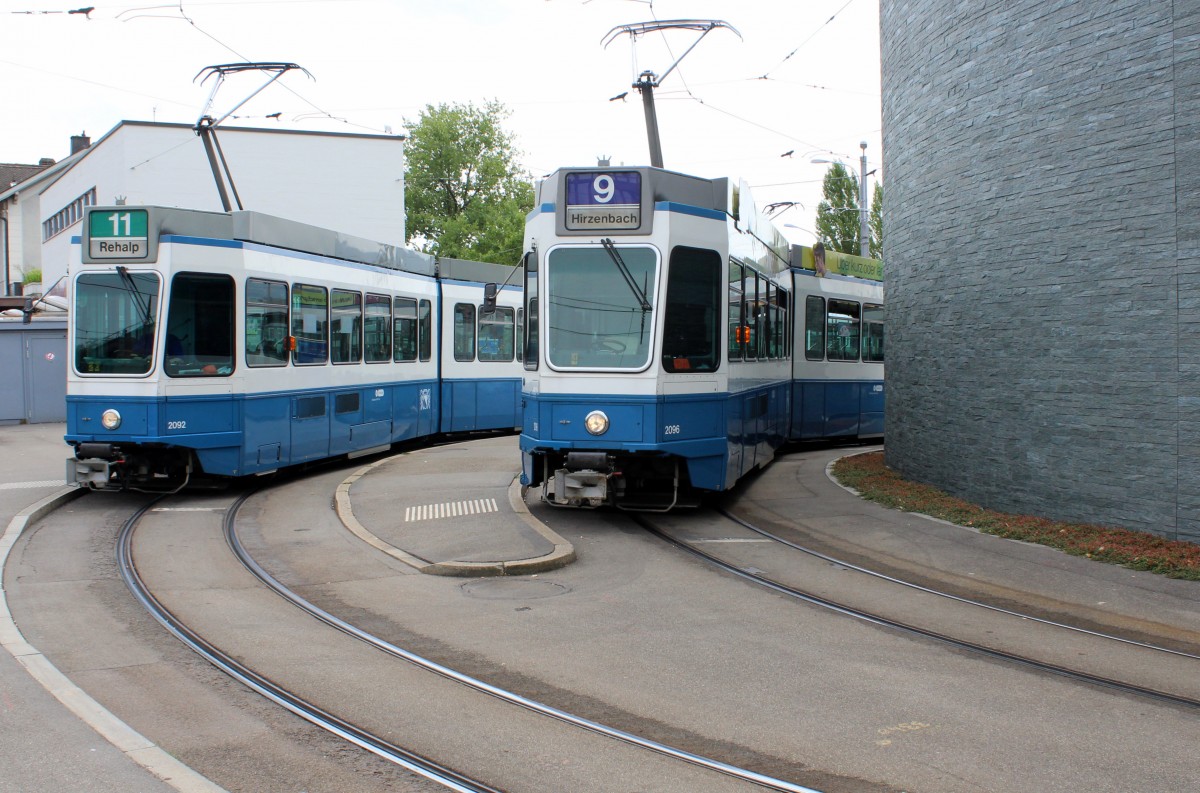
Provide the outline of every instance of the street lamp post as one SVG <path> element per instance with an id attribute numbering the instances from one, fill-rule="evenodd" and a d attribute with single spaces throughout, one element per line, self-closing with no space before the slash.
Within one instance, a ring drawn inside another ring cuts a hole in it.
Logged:
<path id="1" fill-rule="evenodd" d="M 860 161 L 860 257 L 869 258 L 869 214 L 867 200 L 867 161 L 866 150 L 868 145 L 866 141 L 861 141 L 860 146 L 862 153 Z"/>
<path id="2" fill-rule="evenodd" d="M 867 179 L 868 175 L 866 150 L 868 145 L 866 141 L 861 141 L 860 146 L 862 153 L 860 160 L 859 207 L 859 233 L 860 253 L 861 257 L 869 257 L 869 242 L 870 238 L 869 225 L 869 209 L 867 201 Z M 816 158 L 810 161 L 815 164 L 830 164 L 835 163 L 845 165 L 839 160 Z"/>

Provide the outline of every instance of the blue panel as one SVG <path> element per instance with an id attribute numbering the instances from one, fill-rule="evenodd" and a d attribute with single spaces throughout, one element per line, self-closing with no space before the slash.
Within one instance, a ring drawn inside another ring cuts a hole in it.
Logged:
<path id="1" fill-rule="evenodd" d="M 476 428 L 481 430 L 510 429 L 521 426 L 520 403 L 519 395 L 520 380 L 480 380 L 477 385 L 475 410 L 477 415 Z"/>
<path id="2" fill-rule="evenodd" d="M 228 395 L 197 397 L 168 397 L 165 402 L 162 418 L 163 424 L 161 430 L 168 436 L 178 436 L 228 432 L 240 430 L 240 399 L 236 401 Z"/>
<path id="3" fill-rule="evenodd" d="M 197 456 L 205 473 L 212 475 L 227 476 L 238 476 L 247 473 L 239 468 L 240 447 L 236 445 L 219 448 L 210 448 L 197 450 Z"/>
<path id="4" fill-rule="evenodd" d="M 658 424 L 655 428 L 656 437 L 661 442 L 718 437 L 723 436 L 725 395 L 718 396 L 705 395 L 701 397 L 669 397 L 664 400 Z"/>
<path id="5" fill-rule="evenodd" d="M 290 446 L 290 423 L 289 418 L 290 400 L 286 395 L 275 394 L 267 396 L 246 397 L 242 407 L 244 419 L 244 456 L 242 470 L 247 474 L 276 468 L 291 455 Z M 260 449 L 268 450 L 260 454 Z"/>
<path id="6" fill-rule="evenodd" d="M 291 422 L 291 455 L 284 458 L 284 464 L 293 464 L 328 456 L 330 435 L 328 394 L 306 395 L 291 397 L 288 415 L 292 417 Z M 314 397 L 322 400 L 325 409 L 323 415 L 313 415 L 316 411 L 308 409 L 311 402 L 315 402 Z"/>
<path id="7" fill-rule="evenodd" d="M 386 444 L 390 442 L 391 421 L 377 421 L 353 426 L 350 429 L 350 447 L 354 450 L 366 449 Z"/>
<path id="8" fill-rule="evenodd" d="M 150 426 L 157 427 L 158 401 L 123 397 L 69 397 L 68 401 L 68 418 L 67 439 L 75 441 L 94 440 L 104 441 L 141 440 L 148 436 Z M 108 408 L 114 408 L 120 413 L 122 420 L 121 425 L 115 433 L 104 430 L 100 423 L 101 414 Z"/>
<path id="9" fill-rule="evenodd" d="M 647 427 L 646 406 L 635 404 L 610 404 L 611 397 L 595 397 L 569 403 L 554 403 L 550 406 L 549 427 L 543 426 L 542 433 L 557 441 L 587 441 L 611 444 L 632 443 L 643 443 L 652 439 L 653 425 Z M 610 428 L 603 436 L 594 436 L 587 432 L 584 426 L 585 417 L 594 410 L 602 410 L 609 418 Z"/>
<path id="10" fill-rule="evenodd" d="M 824 436 L 829 437 L 857 436 L 859 429 L 859 390 L 858 383 L 827 383 L 825 390 L 825 412 L 826 418 Z"/>

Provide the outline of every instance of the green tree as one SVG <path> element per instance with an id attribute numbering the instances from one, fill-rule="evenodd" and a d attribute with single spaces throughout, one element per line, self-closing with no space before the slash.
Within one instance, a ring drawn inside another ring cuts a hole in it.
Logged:
<path id="1" fill-rule="evenodd" d="M 869 225 L 870 229 L 870 252 L 871 258 L 882 259 L 883 243 L 883 224 L 882 217 L 883 189 L 880 183 L 876 182 L 874 188 L 870 211 Z"/>
<path id="2" fill-rule="evenodd" d="M 823 180 L 823 200 L 817 205 L 816 230 L 819 241 L 828 249 L 856 255 L 860 252 L 859 240 L 858 180 L 842 163 L 832 163 Z"/>
<path id="3" fill-rule="evenodd" d="M 504 105 L 493 99 L 479 108 L 474 103 L 427 105 L 415 123 L 406 119 L 408 130 L 405 205 L 409 243 L 433 255 L 515 264 L 522 252 L 525 215 L 533 208 L 532 178 L 518 166 L 514 136 L 502 128 L 501 123 L 510 113 Z"/>

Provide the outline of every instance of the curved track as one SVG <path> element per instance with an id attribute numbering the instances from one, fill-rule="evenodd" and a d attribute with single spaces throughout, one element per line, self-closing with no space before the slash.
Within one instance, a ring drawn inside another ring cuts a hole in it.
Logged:
<path id="1" fill-rule="evenodd" d="M 136 598 L 170 633 L 222 671 L 281 706 L 328 731 L 414 773 L 456 791 L 499 791 L 485 782 L 445 766 L 432 759 L 398 745 L 312 703 L 227 653 L 179 619 L 156 597 L 137 570 L 132 551 L 135 528 L 149 510 L 164 499 L 151 500 L 128 519 L 119 536 L 117 552 L 121 575 Z M 820 793 L 809 788 L 682 750 L 560 710 L 461 673 L 391 644 L 317 607 L 270 575 L 247 551 L 239 539 L 236 522 L 238 510 L 253 493 L 238 497 L 226 510 L 223 520 L 225 539 L 235 556 L 261 583 L 293 605 L 325 624 L 389 655 L 504 702 L 572 726 L 765 789 L 799 793 Z"/>
<path id="2" fill-rule="evenodd" d="M 854 605 L 852 596 L 833 597 L 780 581 L 753 567 L 699 547 L 699 543 L 681 539 L 648 516 L 638 515 L 634 521 L 658 538 L 727 572 L 783 595 L 879 626 L 943 643 L 951 647 L 1119 692 L 1188 708 L 1200 708 L 1200 696 L 1165 690 L 1112 675 L 1104 675 L 1047 660 L 1031 652 L 1012 651 L 974 641 L 875 610 Z M 1196 664 L 1192 677 L 1200 676 L 1200 654 L 1167 647 L 1052 620 L 975 600 L 902 579 L 820 552 L 783 538 L 721 508 L 717 513 L 731 523 L 773 543 L 840 569 L 849 570 L 891 586 L 912 590 L 970 609 L 982 609 L 1004 618 L 1082 636 L 1089 640 L 1120 645 L 1150 654 L 1161 654 L 1179 662 Z"/>

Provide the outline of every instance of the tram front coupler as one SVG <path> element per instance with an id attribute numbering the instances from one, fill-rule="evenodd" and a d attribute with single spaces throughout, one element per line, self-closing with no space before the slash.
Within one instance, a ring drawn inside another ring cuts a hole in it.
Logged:
<path id="1" fill-rule="evenodd" d="M 552 472 L 546 470 L 543 474 L 543 501 L 556 506 L 581 507 L 595 508 L 611 502 L 614 489 L 612 481 L 615 475 L 611 458 L 606 452 L 570 451 L 563 456 L 563 465 Z M 550 464 L 548 457 L 543 457 L 543 463 L 547 470 Z M 552 492 L 548 490 L 552 478 L 554 484 Z"/>

